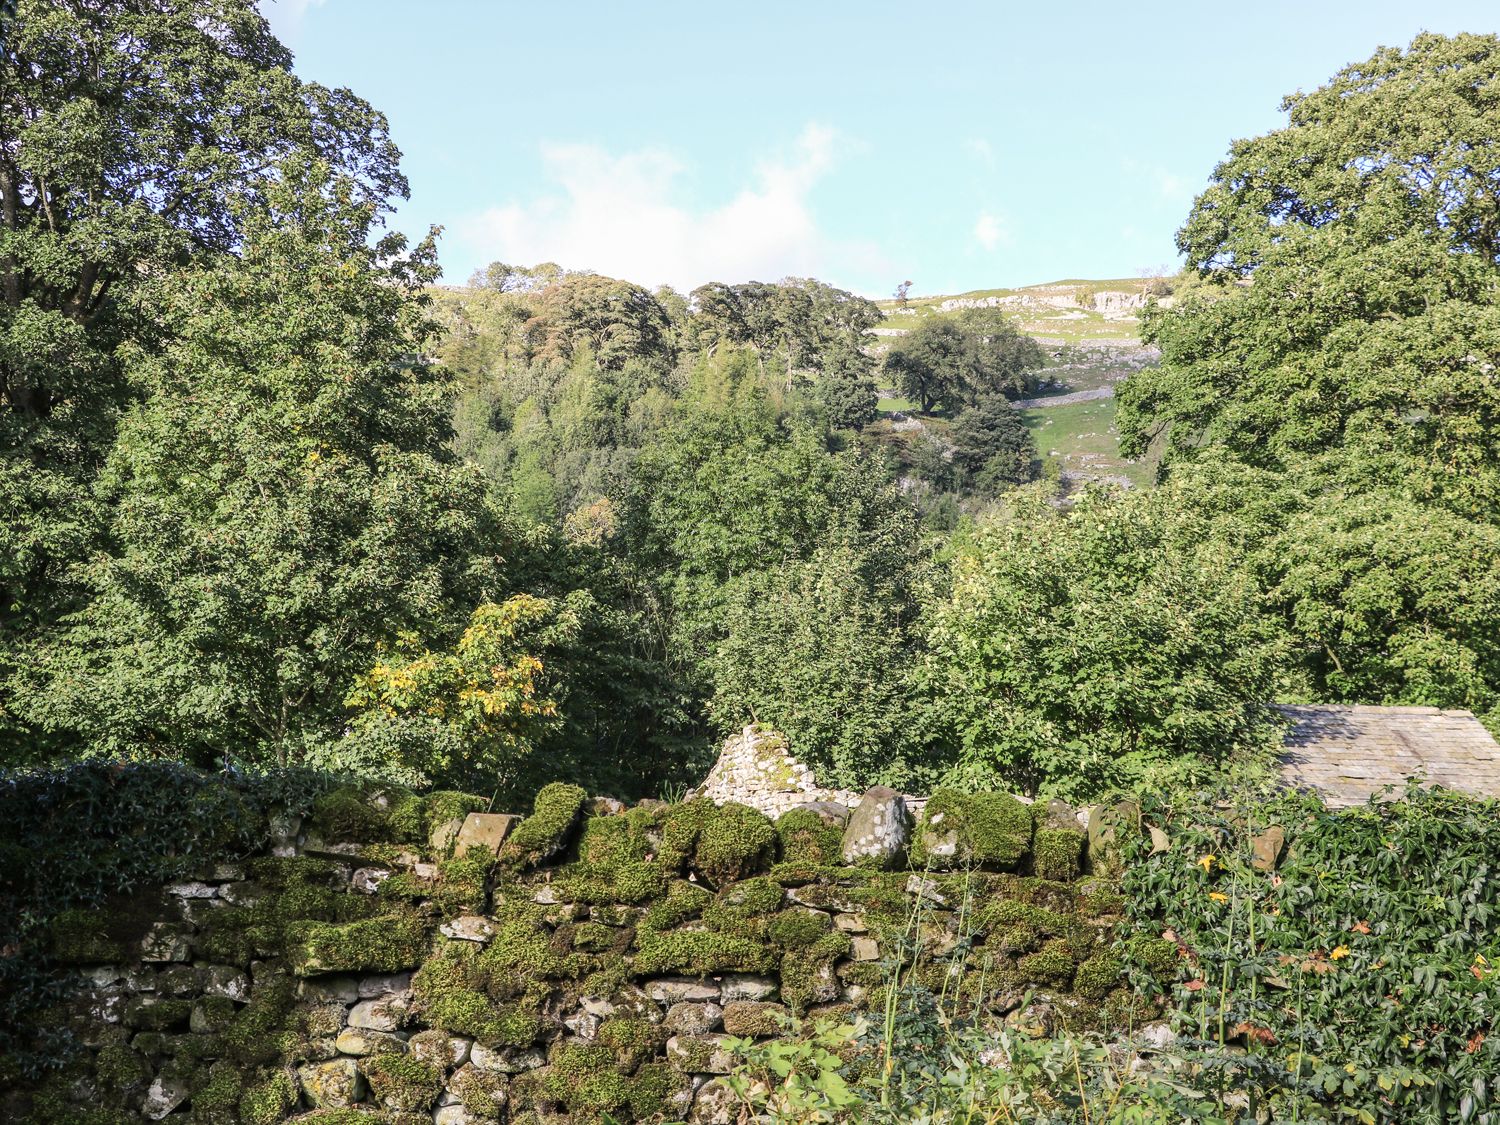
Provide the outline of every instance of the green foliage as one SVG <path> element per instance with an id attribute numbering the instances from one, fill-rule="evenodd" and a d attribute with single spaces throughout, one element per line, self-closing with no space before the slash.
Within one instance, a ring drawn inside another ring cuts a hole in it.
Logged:
<path id="1" fill-rule="evenodd" d="M 1493 975 L 1500 956 L 1494 925 L 1500 894 L 1490 874 L 1500 837 L 1496 803 L 1412 787 L 1402 799 L 1330 813 L 1311 797 L 1237 794 L 1220 810 L 1210 796 L 1146 802 L 1145 816 L 1170 830 L 1171 850 L 1155 854 L 1138 844 L 1123 885 L 1139 933 L 1125 955 L 1127 965 L 1148 964 L 1156 978 L 1144 983 L 1175 1000 L 1181 1031 L 1211 1044 L 1242 1040 L 1248 1053 L 1237 1080 L 1280 1119 L 1439 1122 L 1483 1119 L 1492 1114 L 1500 1052 L 1493 1044 Z M 1252 836 L 1271 823 L 1282 825 L 1291 841 L 1286 858 L 1276 872 L 1253 866 Z M 1184 952 L 1159 937 L 1165 927 Z"/>
<path id="2" fill-rule="evenodd" d="M 1236 754 L 1266 747 L 1275 729 L 1259 706 L 1287 687 L 1288 646 L 1281 631 L 1262 609 L 1259 592 L 1228 545 L 1205 543 L 1205 520 L 1178 508 L 1169 494 L 1089 491 L 1064 513 L 1030 495 L 1019 498 L 1011 510 L 958 542 L 951 597 L 933 613 L 929 675 L 933 691 L 944 698 L 962 753 L 951 776 L 969 789 L 1013 787 L 1027 793 L 1052 792 L 1068 798 L 1092 798 L 1111 788 L 1203 775 Z"/>
<path id="3" fill-rule="evenodd" d="M 955 418 L 950 437 L 953 444 L 952 465 L 957 484 L 964 489 L 993 497 L 1013 485 L 1025 483 L 1037 477 L 1037 452 L 1031 433 L 1021 415 L 1001 395 L 987 394 L 980 396 Z"/>
<path id="4" fill-rule="evenodd" d="M 436 269 L 431 238 L 408 252 L 400 235 L 375 236 L 379 212 L 320 163 L 285 168 L 285 182 L 267 188 L 269 213 L 239 214 L 240 252 L 157 277 L 149 297 L 165 346 L 121 348 L 141 398 L 125 412 L 97 489 L 109 508 L 111 549 L 85 571 L 90 600 L 48 647 L 18 707 L 40 727 L 77 732 L 92 753 L 258 763 L 355 765 L 322 752 L 343 726 L 344 695 L 379 647 L 405 631 L 433 637 L 454 628 L 457 608 L 474 597 L 496 534 L 483 506 L 481 480 L 447 453 L 449 395 L 444 374 L 418 357 L 429 328 L 418 294 Z M 420 778 L 402 765 L 395 780 Z"/>
<path id="5" fill-rule="evenodd" d="M 1021 334 L 1006 315 L 994 308 L 967 309 L 955 318 L 924 318 L 886 354 L 885 375 L 904 395 L 919 403 L 923 412 L 954 411 L 992 395 L 1015 398 L 1034 387 L 1033 373 L 1042 367 L 1044 357 L 1039 343 Z"/>

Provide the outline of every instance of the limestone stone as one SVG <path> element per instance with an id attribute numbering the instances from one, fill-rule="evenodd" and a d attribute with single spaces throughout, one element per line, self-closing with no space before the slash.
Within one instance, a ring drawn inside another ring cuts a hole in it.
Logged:
<path id="1" fill-rule="evenodd" d="M 732 801 L 755 808 L 773 820 L 791 808 L 801 805 L 825 803 L 847 808 L 858 803 L 858 797 L 846 791 L 825 789 L 819 786 L 811 770 L 792 755 L 784 737 L 775 731 L 752 725 L 726 740 L 718 759 L 697 793 L 721 805 Z"/>
<path id="2" fill-rule="evenodd" d="M 460 1104 L 440 1105 L 434 1112 L 433 1119 L 434 1125 L 482 1125 L 485 1119 L 473 1116 Z"/>
<path id="3" fill-rule="evenodd" d="M 209 899 L 218 896 L 218 887 L 204 882 L 194 881 L 170 884 L 166 889 L 168 894 L 183 898 L 196 899 Z"/>
<path id="4" fill-rule="evenodd" d="M 733 1054 L 723 1045 L 729 1036 L 721 1034 L 709 1034 L 698 1036 L 672 1036 L 666 1043 L 667 1059 L 685 1073 L 722 1075 L 730 1072 L 734 1066 Z"/>
<path id="5" fill-rule="evenodd" d="M 398 1036 L 389 1032 L 378 1031 L 357 1027 L 346 1027 L 340 1031 L 335 1041 L 336 1049 L 340 1054 L 359 1057 L 385 1053 L 401 1053 L 407 1049 L 407 1043 Z"/>
<path id="6" fill-rule="evenodd" d="M 834 922 L 837 929 L 845 933 L 858 934 L 867 932 L 868 928 L 866 921 L 863 915 L 848 913 L 841 913 L 834 916 Z"/>
<path id="7" fill-rule="evenodd" d="M 650 999 L 665 1003 L 717 1001 L 720 997 L 720 989 L 718 985 L 688 978 L 660 978 L 644 982 L 644 991 Z"/>
<path id="8" fill-rule="evenodd" d="M 301 1067 L 296 1072 L 304 1096 L 314 1108 L 339 1108 L 353 1105 L 364 1097 L 366 1090 L 364 1079 L 355 1060 L 351 1058 L 338 1058 L 329 1061 Z"/>
<path id="9" fill-rule="evenodd" d="M 374 999 L 363 1000 L 355 1004 L 348 1014 L 347 1023 L 350 1027 L 389 1032 L 397 1030 L 404 1024 L 410 1005 L 410 993 L 394 993 Z"/>
<path id="10" fill-rule="evenodd" d="M 361 999 L 370 999 L 384 996 L 394 993 L 402 993 L 409 990 L 412 976 L 411 972 L 366 976 L 359 979 L 357 986 L 357 996 Z"/>
<path id="11" fill-rule="evenodd" d="M 493 924 L 483 917 L 467 915 L 455 918 L 442 924 L 439 928 L 442 934 L 451 939 L 482 943 L 486 943 L 493 938 L 495 931 Z"/>
<path id="12" fill-rule="evenodd" d="M 187 1099 L 191 1091 L 187 1081 L 158 1074 L 147 1090 L 142 1105 L 141 1113 L 149 1120 L 161 1120 L 171 1113 Z"/>
<path id="13" fill-rule="evenodd" d="M 511 814 L 481 813 L 474 812 L 466 816 L 455 838 L 454 851 L 456 855 L 462 856 L 472 849 L 477 849 L 490 855 L 497 855 L 502 845 L 520 818 Z"/>
<path id="14" fill-rule="evenodd" d="M 911 819 L 902 795 L 884 786 L 876 786 L 868 790 L 851 816 L 842 841 L 843 861 L 853 864 L 868 863 L 883 867 L 890 867 L 906 844 Z"/>
<path id="15" fill-rule="evenodd" d="M 728 974 L 722 980 L 721 993 L 723 1001 L 747 1000 L 752 1001 L 768 1000 L 774 998 L 779 990 L 779 984 L 774 978 L 747 974 Z"/>
<path id="16" fill-rule="evenodd" d="M 249 1000 L 251 985 L 248 975 L 234 966 L 218 965 L 201 966 L 202 990 L 209 995 L 225 997 L 238 1003 L 243 1003 Z"/>
<path id="17" fill-rule="evenodd" d="M 724 1009 L 717 1003 L 693 1003 L 681 1002 L 672 1005 L 666 1015 L 663 1025 L 670 1033 L 692 1036 L 702 1035 L 717 1030 L 721 1025 Z"/>
<path id="18" fill-rule="evenodd" d="M 502 1074 L 515 1074 L 545 1066 L 546 1058 L 544 1052 L 536 1048 L 507 1048 L 495 1049 L 487 1048 L 478 1043 L 473 1043 L 470 1052 L 470 1065 L 481 1071 Z"/>
<path id="19" fill-rule="evenodd" d="M 429 834 L 429 849 L 436 856 L 446 859 L 450 854 L 464 823 L 465 817 L 451 818 L 433 826 Z"/>
<path id="20" fill-rule="evenodd" d="M 693 1125 L 731 1125 L 739 1119 L 740 1099 L 724 1079 L 715 1078 L 703 1085 L 697 1092 L 687 1119 Z"/>
<path id="21" fill-rule="evenodd" d="M 852 939 L 852 955 L 854 960 L 862 962 L 879 960 L 880 955 L 877 943 L 874 939 L 866 936 L 857 936 Z"/>
<path id="22" fill-rule="evenodd" d="M 563 1026 L 580 1040 L 591 1041 L 596 1037 L 601 1022 L 599 1018 L 585 1011 L 579 1011 L 567 1017 L 562 1020 Z"/>
<path id="23" fill-rule="evenodd" d="M 298 996 L 310 1000 L 351 1004 L 359 998 L 359 984 L 354 977 L 342 975 L 325 976 L 300 980 L 297 987 Z"/>
<path id="24" fill-rule="evenodd" d="M 780 1034 L 781 1020 L 789 1015 L 786 1005 L 776 1003 L 749 1001 L 735 1001 L 726 1005 L 723 1012 L 723 1028 L 728 1035 L 739 1037 L 761 1037 Z"/>
<path id="25" fill-rule="evenodd" d="M 624 802 L 616 798 L 605 796 L 597 796 L 592 798 L 588 806 L 589 815 L 598 816 L 607 816 L 618 815 L 625 812 L 627 807 Z"/>
<path id="26" fill-rule="evenodd" d="M 1176 1037 L 1167 1023 L 1159 1021 L 1143 1024 L 1135 1035 L 1141 1050 L 1148 1051 L 1164 1051 L 1172 1045 Z"/>
<path id="27" fill-rule="evenodd" d="M 948 905 L 947 900 L 942 894 L 936 881 L 924 876 L 913 874 L 907 878 L 904 889 L 906 894 L 940 907 Z"/>
<path id="28" fill-rule="evenodd" d="M 147 962 L 159 963 L 170 962 L 188 962 L 191 958 L 191 943 L 187 926 L 178 923 L 156 922 L 142 939 L 140 945 L 140 960 Z"/>
<path id="29" fill-rule="evenodd" d="M 842 828 L 846 826 L 852 811 L 848 805 L 835 801 L 820 800 L 805 802 L 791 808 L 811 812 L 819 817 L 825 825 Z"/>
<path id="30" fill-rule="evenodd" d="M 390 877 L 391 873 L 389 869 L 377 867 L 362 867 L 354 871 L 351 877 L 351 886 L 356 892 L 364 894 L 375 894 L 383 882 Z"/>
<path id="31" fill-rule="evenodd" d="M 453 1070 L 463 1065 L 469 1060 L 472 1041 L 462 1037 L 450 1035 L 443 1031 L 434 1029 L 421 1032 L 411 1037 L 409 1044 L 411 1054 L 419 1060 L 443 1070 Z"/>

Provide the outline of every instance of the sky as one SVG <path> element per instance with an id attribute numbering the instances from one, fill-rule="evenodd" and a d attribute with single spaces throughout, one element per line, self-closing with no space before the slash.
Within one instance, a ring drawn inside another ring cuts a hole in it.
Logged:
<path id="1" fill-rule="evenodd" d="M 1496 0 L 1183 2 L 913 3 L 760 0 L 736 4 L 570 0 L 264 0 L 263 8 L 306 79 L 352 89 L 387 115 L 412 189 L 394 223 L 412 235 L 441 224 L 444 282 L 459 284 L 491 260 L 527 265 L 543 261 L 686 291 L 704 282 L 811 276 L 877 298 L 909 279 L 914 294 L 951 293 L 1069 278 L 1120 278 L 1178 264 L 1173 235 L 1231 141 L 1278 128 L 1283 95 L 1320 86 L 1340 68 L 1423 32 L 1500 32 Z"/>

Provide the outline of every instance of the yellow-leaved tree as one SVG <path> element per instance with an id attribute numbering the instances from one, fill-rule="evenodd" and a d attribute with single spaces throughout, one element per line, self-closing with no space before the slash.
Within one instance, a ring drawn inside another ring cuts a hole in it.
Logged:
<path id="1" fill-rule="evenodd" d="M 562 686 L 549 670 L 544 654 L 576 637 L 579 625 L 577 614 L 548 599 L 523 594 L 476 607 L 464 632 L 450 651 L 423 650 L 412 639 L 385 653 L 358 681 L 346 702 L 358 712 L 346 736 L 329 749 L 325 765 L 412 785 L 443 784 L 505 794 L 523 788 L 529 762 L 539 742 L 561 724 Z"/>

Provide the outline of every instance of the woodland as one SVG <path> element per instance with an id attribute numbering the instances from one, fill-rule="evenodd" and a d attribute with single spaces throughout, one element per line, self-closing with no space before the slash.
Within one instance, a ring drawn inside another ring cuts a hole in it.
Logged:
<path id="1" fill-rule="evenodd" d="M 544 786 L 674 802 L 703 778 L 725 736 L 753 723 L 779 732 L 826 786 L 1097 801 L 1134 793 L 1182 847 L 1140 853 L 1125 885 L 1138 932 L 1183 943 L 1164 986 L 1193 1044 L 1299 1045 L 1227 1079 L 1212 1049 L 1150 1079 L 1159 1117 L 1099 1114 L 1091 1120 L 1310 1120 L 1493 1121 L 1498 1038 L 1447 1035 L 1492 1021 L 1494 807 L 1429 794 L 1345 817 L 1267 790 L 1279 702 L 1411 704 L 1466 709 L 1500 732 L 1500 37 L 1421 34 L 1284 99 L 1284 126 L 1231 144 L 1176 234 L 1184 268 L 1153 288 L 1141 334 L 1161 355 L 1118 385 L 1119 448 L 1151 469 L 1149 487 L 1063 486 L 1013 404 L 1039 390 L 1048 355 L 999 307 L 925 318 L 883 351 L 873 346 L 888 309 L 813 278 L 723 279 L 684 293 L 602 276 L 577 263 L 492 264 L 461 285 L 439 283 L 440 230 L 399 234 L 389 224 L 408 187 L 386 117 L 355 93 L 303 80 L 252 0 L 17 0 L 0 11 L 0 792 L 12 805 L 5 871 L 21 870 L 52 822 L 28 820 L 45 780 L 135 841 L 158 816 L 136 777 L 201 810 L 255 784 L 308 807 L 337 784 L 478 794 L 491 809 L 526 809 Z M 1069 1120 L 1035 1089 L 1035 1117 L 982 1116 L 1002 1095 L 973 1082 L 1087 1081 L 1109 1107 L 1111 1073 L 1091 1047 L 1006 1038 L 1011 1070 L 979 1068 L 982 1044 L 932 1005 L 884 1028 L 885 1085 L 852 1117 L 838 1068 L 851 1035 L 824 1025 L 798 1048 L 747 1048 L 747 1073 L 787 1079 L 783 1120 L 887 1120 L 893 1081 L 978 1098 L 931 1121 Z M 1232 788 L 1306 835 L 1273 901 L 1235 812 L 1200 795 Z M 888 390 L 940 436 L 894 443 L 877 422 Z M 15 910 L 15 943 L 0 945 L 0 993 L 24 993 L 15 953 L 45 919 Z M 81 904 L 103 901 L 98 874 L 55 881 Z M 1261 982 L 1296 975 L 1296 1006 L 1268 1001 Z M 1408 886 L 1399 855 L 1431 861 L 1433 882 Z M 108 878 L 167 877 L 156 859 Z M 1256 939 L 1285 907 L 1280 947 Z M 1261 1103 L 1224 1098 L 1259 1082 Z"/>

